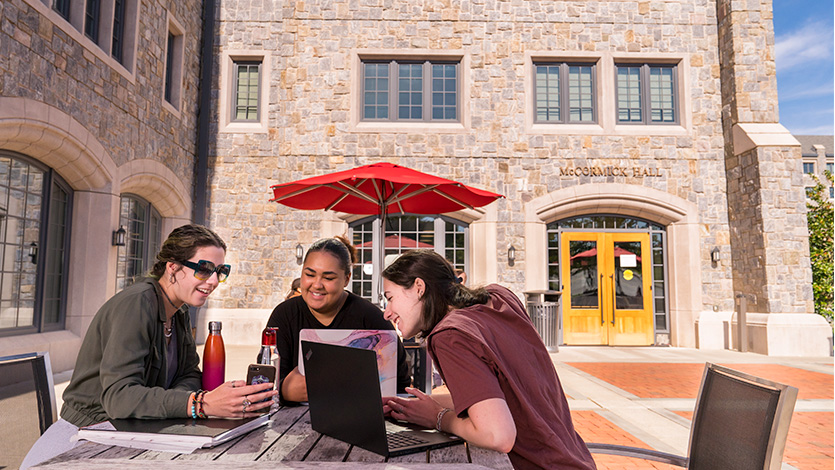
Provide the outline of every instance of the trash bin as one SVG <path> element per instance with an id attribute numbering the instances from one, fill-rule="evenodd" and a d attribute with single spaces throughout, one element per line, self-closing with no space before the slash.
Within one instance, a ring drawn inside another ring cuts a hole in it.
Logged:
<path id="1" fill-rule="evenodd" d="M 535 328 L 545 344 L 546 348 L 549 352 L 558 352 L 558 345 L 562 343 L 562 327 L 561 316 L 560 291 L 547 290 L 525 291 L 527 302 L 527 311 Z"/>

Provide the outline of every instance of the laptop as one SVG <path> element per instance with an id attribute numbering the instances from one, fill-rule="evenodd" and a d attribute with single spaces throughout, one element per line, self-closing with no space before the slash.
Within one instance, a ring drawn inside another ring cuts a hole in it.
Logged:
<path id="1" fill-rule="evenodd" d="M 382 397 L 379 384 L 376 353 L 372 350 L 305 341 L 301 341 L 302 355 L 305 366 L 309 408 L 312 429 L 318 432 L 386 457 L 410 454 L 464 443 L 463 438 L 412 424 L 385 418 L 382 409 Z"/>

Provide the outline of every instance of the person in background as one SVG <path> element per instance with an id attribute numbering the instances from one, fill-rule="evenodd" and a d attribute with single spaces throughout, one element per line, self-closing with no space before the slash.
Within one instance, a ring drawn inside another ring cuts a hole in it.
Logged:
<path id="1" fill-rule="evenodd" d="M 384 402 L 383 411 L 394 418 L 453 433 L 475 445 L 507 453 L 515 469 L 596 469 L 595 463 L 584 442 L 574 429 L 567 401 L 549 354 L 531 322 L 521 301 L 507 288 L 495 284 L 479 288 L 468 288 L 459 282 L 452 267 L 441 255 L 429 250 L 413 250 L 403 254 L 383 272 L 384 294 L 388 302 L 384 317 L 394 322 L 405 338 L 417 335 L 426 338 L 429 352 L 449 391 L 448 395 L 426 395 L 416 389 L 407 389 L 415 398 L 391 397 Z"/>
<path id="2" fill-rule="evenodd" d="M 460 268 L 456 268 L 455 270 L 455 274 L 457 277 L 459 283 L 463 285 L 466 285 L 467 280 L 467 276 L 466 272 L 462 269 Z"/>
<path id="3" fill-rule="evenodd" d="M 285 297 L 285 300 L 289 300 L 291 298 L 301 295 L 300 284 L 301 278 L 296 278 L 291 282 L 291 287 Z"/>
<path id="4" fill-rule="evenodd" d="M 356 251 L 346 238 L 337 237 L 321 239 L 311 245 L 304 258 L 300 285 L 301 295 L 284 301 L 274 308 L 266 326 L 277 328 L 276 343 L 280 358 L 278 387 L 280 400 L 285 404 L 307 401 L 306 379 L 298 370 L 300 330 L 308 328 L 317 329 L 355 329 L 394 330 L 393 325 L 384 319 L 380 309 L 368 301 L 346 290 L 351 278 L 351 269 L 356 260 Z M 398 337 L 397 368 L 398 372 L 397 387 L 398 393 L 402 393 L 412 383 L 404 347 Z"/>
<path id="5" fill-rule="evenodd" d="M 217 234 L 200 225 L 185 225 L 173 230 L 163 244 L 148 277 L 131 285 L 110 298 L 96 313 L 81 345 L 71 380 L 64 393 L 60 419 L 49 427 L 29 452 L 22 465 L 24 469 L 71 449 L 77 444 L 73 439 L 79 428 L 112 419 L 132 418 L 149 419 L 200 417 L 245 418 L 258 416 L 270 406 L 272 401 L 257 403 L 275 395 L 273 384 L 247 385 L 244 380 L 226 382 L 212 391 L 201 391 L 201 371 L 188 313 L 189 306 L 200 307 L 232 270 L 224 261 L 226 246 Z"/>

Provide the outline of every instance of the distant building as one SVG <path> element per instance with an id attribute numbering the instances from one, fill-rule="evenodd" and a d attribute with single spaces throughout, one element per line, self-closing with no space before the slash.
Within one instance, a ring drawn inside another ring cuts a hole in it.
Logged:
<path id="1" fill-rule="evenodd" d="M 722 349 L 736 347 L 736 301 L 748 298 L 748 350 L 771 355 L 830 355 L 832 329 L 813 309 L 802 161 L 809 148 L 778 123 L 771 2 L 621 1 L 432 2 L 427 0 L 298 2 L 127 0 L 3 0 L 0 21 L 0 238 L 0 354 L 48 349 L 56 370 L 70 369 L 91 317 L 107 298 L 147 270 L 159 244 L 172 228 L 192 220 L 206 223 L 228 242 L 232 274 L 197 315 L 200 338 L 208 320 L 222 320 L 227 344 L 256 344 L 266 319 L 299 271 L 294 247 L 345 232 L 361 247 L 362 265 L 353 271 L 351 290 L 374 301 L 381 262 L 373 248 L 390 236 L 409 242 L 385 254 L 428 244 L 468 274 L 469 285 L 499 282 L 517 291 L 561 291 L 563 340 L 566 344 L 661 345 Z M 374 217 L 294 210 L 269 202 L 269 185 L 380 161 L 388 161 L 506 195 L 488 207 L 430 216 L 391 216 L 386 233 L 378 233 Z M 112 244 L 121 226 L 126 230 L 125 246 Z M 201 58 L 205 38 L 212 53 Z M 218 9 L 203 19 L 203 7 Z"/>
<path id="2" fill-rule="evenodd" d="M 815 184 L 815 180 L 811 176 L 813 175 L 828 188 L 830 199 L 835 199 L 835 189 L 824 176 L 826 171 L 834 175 L 833 167 L 835 167 L 835 147 L 833 144 L 833 136 L 801 135 L 793 136 L 801 143 L 801 149 L 802 165 L 804 177 L 804 185 L 807 192 L 813 188 Z"/>

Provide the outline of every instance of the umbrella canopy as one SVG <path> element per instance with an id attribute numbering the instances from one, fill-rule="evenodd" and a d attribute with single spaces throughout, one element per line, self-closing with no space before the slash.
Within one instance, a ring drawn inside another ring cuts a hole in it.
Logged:
<path id="1" fill-rule="evenodd" d="M 503 195 L 467 186 L 458 182 L 416 171 L 405 167 L 383 162 L 273 186 L 273 201 L 298 209 L 309 210 L 325 209 L 354 214 L 375 214 L 384 215 L 398 213 L 437 214 L 487 205 Z"/>
<path id="2" fill-rule="evenodd" d="M 273 194 L 271 201 L 301 210 L 330 210 L 353 214 L 379 214 L 380 235 L 385 238 L 385 219 L 388 214 L 438 214 L 484 206 L 503 196 L 499 194 L 471 187 L 455 181 L 420 172 L 387 162 L 382 162 L 272 186 Z M 378 278 L 378 300 L 382 297 L 381 290 L 382 280 L 380 276 L 386 242 L 381 241 L 373 261 Z"/>

